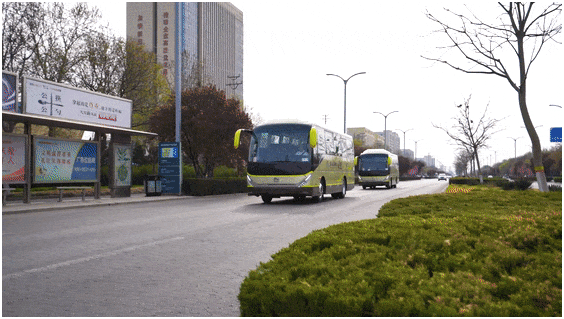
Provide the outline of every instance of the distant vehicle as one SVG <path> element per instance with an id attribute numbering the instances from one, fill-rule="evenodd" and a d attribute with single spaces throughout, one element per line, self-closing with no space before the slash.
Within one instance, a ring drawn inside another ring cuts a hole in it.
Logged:
<path id="1" fill-rule="evenodd" d="M 270 203 L 273 198 L 279 198 L 283 196 L 292 196 L 298 200 L 302 200 L 307 196 L 311 196 L 318 201 L 323 200 L 324 194 L 331 194 L 333 198 L 344 198 L 347 191 L 354 188 L 354 151 L 353 140 L 350 135 L 338 133 L 313 124 L 297 121 L 282 120 L 261 125 L 252 130 L 239 129 L 235 134 L 234 147 L 238 148 L 240 141 L 240 136 L 243 132 L 251 134 L 247 172 L 247 186 L 250 195 L 261 196 L 264 203 Z"/>
<path id="2" fill-rule="evenodd" d="M 443 173 L 442 173 L 438 175 L 438 179 L 439 181 L 444 180 L 446 181 L 447 179 L 447 175 Z"/>
<path id="3" fill-rule="evenodd" d="M 399 181 L 399 171 L 398 156 L 384 149 L 368 149 L 363 152 L 355 159 L 355 163 L 358 167 L 358 181 L 364 190 L 368 187 L 373 188 L 377 186 L 386 186 L 386 188 L 396 188 Z"/>

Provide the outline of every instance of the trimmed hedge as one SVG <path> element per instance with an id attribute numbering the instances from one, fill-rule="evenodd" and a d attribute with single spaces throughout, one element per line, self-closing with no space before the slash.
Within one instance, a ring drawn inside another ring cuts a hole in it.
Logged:
<path id="1" fill-rule="evenodd" d="M 506 191 L 496 188 L 477 186 L 469 193 L 426 195 L 393 200 L 382 207 L 376 219 L 339 224 L 313 232 L 273 255 L 271 261 L 259 265 L 242 283 L 238 297 L 242 316 L 453 316 L 562 316 L 562 194 L 553 193 Z"/>
<path id="2" fill-rule="evenodd" d="M 183 180 L 183 190 L 184 194 L 189 195 L 195 196 L 216 195 L 220 194 L 243 193 L 247 192 L 247 184 L 246 179 L 227 179 L 223 180 L 217 179 L 191 179 Z"/>
<path id="3" fill-rule="evenodd" d="M 526 190 L 532 185 L 533 179 L 527 179 L 523 178 L 515 181 L 510 181 L 503 178 L 497 177 L 492 178 L 483 178 L 483 185 L 490 185 L 499 187 L 505 190 Z M 449 184 L 464 185 L 480 185 L 480 181 L 479 178 L 469 177 L 456 177 L 449 179 Z"/>

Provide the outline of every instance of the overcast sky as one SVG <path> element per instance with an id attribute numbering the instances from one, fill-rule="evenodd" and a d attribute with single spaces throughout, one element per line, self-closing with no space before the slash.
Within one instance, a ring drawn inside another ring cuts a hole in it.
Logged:
<path id="1" fill-rule="evenodd" d="M 421 56 L 439 57 L 445 53 L 436 47 L 449 45 L 444 34 L 432 33 L 438 26 L 425 17 L 426 10 L 440 17 L 447 17 L 442 6 L 467 14 L 465 6 L 451 2 L 424 4 L 410 2 L 350 1 L 269 1 L 242 0 L 231 2 L 244 13 L 244 103 L 266 121 L 283 118 L 295 118 L 319 124 L 339 132 L 343 132 L 343 81 L 326 73 L 338 74 L 345 79 L 358 72 L 367 72 L 351 79 L 347 85 L 347 127 L 365 127 L 375 132 L 384 130 L 384 116 L 373 112 L 389 113 L 398 110 L 387 118 L 387 129 L 407 131 L 405 148 L 413 150 L 417 139 L 417 157 L 431 154 L 440 163 L 452 168 L 457 148 L 443 131 L 433 127 L 433 124 L 449 127 L 454 123 L 453 118 L 459 115 L 456 107 L 471 96 L 471 114 L 477 121 L 488 104 L 488 118 L 503 119 L 498 126 L 499 132 L 494 135 L 489 143 L 490 148 L 482 151 L 480 155 L 482 165 L 493 164 L 514 156 L 514 138 L 517 138 L 517 157 L 530 150 L 531 144 L 520 115 L 517 94 L 505 79 L 491 75 L 465 74 L 443 65 L 425 60 Z M 550 127 L 562 127 L 562 110 L 550 104 L 563 105 L 563 45 L 552 42 L 544 47 L 538 60 L 533 63 L 528 80 L 528 100 L 529 112 L 537 129 L 543 149 L 556 145 L 549 140 Z M 125 2 L 96 3 L 104 18 L 118 35 L 125 37 Z M 480 3 L 468 5 L 478 17 L 496 18 L 501 12 L 497 3 Z M 510 55 L 507 63 L 515 65 L 516 59 Z M 405 137 L 398 131 L 402 149 Z"/>

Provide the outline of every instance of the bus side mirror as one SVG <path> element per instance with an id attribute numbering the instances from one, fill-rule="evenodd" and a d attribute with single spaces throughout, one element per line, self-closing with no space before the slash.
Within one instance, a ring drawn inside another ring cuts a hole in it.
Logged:
<path id="1" fill-rule="evenodd" d="M 238 129 L 235 133 L 234 140 L 234 148 L 237 149 L 238 149 L 238 148 L 240 144 L 240 136 L 242 129 Z"/>
<path id="2" fill-rule="evenodd" d="M 392 158 L 390 157 L 388 157 L 388 161 L 387 162 L 389 167 L 392 163 Z"/>
<path id="3" fill-rule="evenodd" d="M 357 155 L 354 159 L 354 166 L 357 166 L 358 164 L 358 157 Z"/>
<path id="4" fill-rule="evenodd" d="M 316 147 L 317 145 L 317 132 L 315 128 L 311 128 L 310 130 L 309 143 L 312 149 Z"/>

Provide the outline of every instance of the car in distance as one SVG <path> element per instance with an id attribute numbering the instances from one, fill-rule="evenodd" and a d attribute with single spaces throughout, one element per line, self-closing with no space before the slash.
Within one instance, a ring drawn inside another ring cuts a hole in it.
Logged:
<path id="1" fill-rule="evenodd" d="M 444 180 L 445 180 L 446 182 L 447 178 L 446 174 L 442 173 L 440 175 L 439 173 L 438 179 L 439 181 Z"/>

